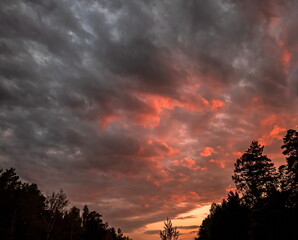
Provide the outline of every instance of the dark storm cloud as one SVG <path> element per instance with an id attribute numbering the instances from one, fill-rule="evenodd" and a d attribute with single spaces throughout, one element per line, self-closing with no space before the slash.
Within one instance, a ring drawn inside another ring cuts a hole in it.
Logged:
<path id="1" fill-rule="evenodd" d="M 218 200 L 225 195 L 225 188 L 229 185 L 234 161 L 253 139 L 259 138 L 268 145 L 277 146 L 280 142 L 284 129 L 294 127 L 297 123 L 297 98 L 298 94 L 297 71 L 297 3 L 292 1 L 240 1 L 236 0 L 184 1 L 177 0 L 165 1 L 57 1 L 15 1 L 1 0 L 0 7 L 0 162 L 2 168 L 14 166 L 23 179 L 38 183 L 47 192 L 63 188 L 74 204 L 81 205 L 87 203 L 102 213 L 109 222 L 130 231 L 161 220 L 168 216 L 173 218 L 194 208 Z"/>

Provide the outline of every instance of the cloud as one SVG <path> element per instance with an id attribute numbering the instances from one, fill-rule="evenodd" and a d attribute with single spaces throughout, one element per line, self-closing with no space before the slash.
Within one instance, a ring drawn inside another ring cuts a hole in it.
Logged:
<path id="1" fill-rule="evenodd" d="M 201 151 L 200 155 L 204 157 L 208 157 L 216 153 L 218 153 L 211 147 L 203 147 L 205 148 Z"/>
<path id="2" fill-rule="evenodd" d="M 145 234 L 149 234 L 156 235 L 160 233 L 160 230 L 148 230 L 143 233 Z"/>
<path id="3" fill-rule="evenodd" d="M 193 225 L 189 226 L 177 226 L 178 229 L 198 229 L 199 227 L 199 225 Z"/>
<path id="4" fill-rule="evenodd" d="M 198 216 L 192 215 L 188 215 L 190 216 L 181 217 L 177 217 L 174 219 L 182 220 L 187 219 L 191 219 L 196 217 Z"/>
<path id="5" fill-rule="evenodd" d="M 264 142 L 266 154 L 279 164 L 284 161 L 279 151 L 285 130 L 297 126 L 298 83 L 297 78 L 297 3 L 293 1 L 224 1 L 220 0 L 200 1 L 124 1 L 118 0 L 104 1 L 52 0 L 44 2 L 35 0 L 21 1 L 2 0 L 0 10 L 0 168 L 15 167 L 22 179 L 37 183 L 46 193 L 63 188 L 73 204 L 80 206 L 87 203 L 102 214 L 113 226 L 120 227 L 126 232 L 142 228 L 148 224 L 163 220 L 167 216 L 174 218 L 180 214 L 221 199 L 230 185 L 234 162 L 249 145 L 254 138 Z"/>

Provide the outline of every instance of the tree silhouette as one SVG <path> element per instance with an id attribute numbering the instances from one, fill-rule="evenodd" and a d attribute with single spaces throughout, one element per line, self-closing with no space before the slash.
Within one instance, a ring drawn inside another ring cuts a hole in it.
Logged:
<path id="1" fill-rule="evenodd" d="M 53 192 L 50 196 L 47 197 L 46 202 L 46 207 L 49 213 L 50 219 L 49 229 L 47 235 L 47 240 L 49 240 L 51 236 L 55 223 L 57 222 L 59 218 L 61 219 L 63 215 L 63 211 L 66 206 L 68 205 L 69 201 L 68 201 L 66 196 L 62 190 L 58 193 Z"/>
<path id="2" fill-rule="evenodd" d="M 297 145 L 298 139 L 298 135 L 296 131 L 289 129 L 284 139 L 284 144 L 282 147 L 287 158 L 287 165 L 280 166 L 277 174 L 272 162 L 263 153 L 263 147 L 254 140 L 246 152 L 236 161 L 234 174 L 232 177 L 237 188 L 237 193 L 229 193 L 227 200 L 223 200 L 221 204 L 212 204 L 209 215 L 204 219 L 199 229 L 198 236 L 195 240 L 219 240 L 223 239 L 260 240 L 277 240 L 281 239 L 294 240 L 298 240 L 298 233 L 297 229 L 298 223 L 298 200 L 297 195 L 298 189 L 297 180 L 297 157 L 298 149 Z M 237 194 L 240 193 L 241 198 Z"/>
<path id="3" fill-rule="evenodd" d="M 10 240 L 19 239 L 36 239 L 45 238 L 44 231 L 44 207 L 45 197 L 40 192 L 35 184 L 22 183 L 19 179 L 15 172 L 15 169 L 12 168 L 5 171 L 0 170 L 0 233 L 1 239 L 6 239 Z"/>
<path id="4" fill-rule="evenodd" d="M 91 211 L 88 215 L 85 224 L 86 224 L 85 229 L 86 227 L 85 234 L 85 238 L 89 240 L 95 240 L 101 238 L 99 237 L 105 235 L 105 233 L 106 228 L 101 218 L 102 216 L 98 213 L 95 211 Z"/>
<path id="5" fill-rule="evenodd" d="M 286 135 L 283 139 L 284 145 L 280 148 L 284 149 L 283 154 L 286 155 L 287 164 L 285 167 L 284 165 L 280 167 L 280 176 L 283 189 L 286 194 L 287 200 L 286 205 L 294 207 L 298 207 L 298 134 L 297 130 L 289 129 Z"/>
<path id="6" fill-rule="evenodd" d="M 229 192 L 227 200 L 224 199 L 221 204 L 217 204 L 213 203 L 211 206 L 210 213 L 203 221 L 199 229 L 198 236 L 195 240 L 217 240 L 224 239 L 237 240 L 239 239 L 244 240 L 248 239 L 249 213 L 248 208 L 242 204 L 238 194 L 233 192 Z"/>
<path id="7" fill-rule="evenodd" d="M 43 196 L 36 184 L 22 183 L 16 174 L 15 169 L 12 168 L 4 171 L 0 168 L 0 240 L 42 240 L 46 239 L 65 240 L 131 240 L 125 236 L 119 228 L 117 232 L 112 228 L 108 228 L 108 224 L 103 222 L 101 215 L 95 211 L 90 212 L 87 206 L 84 207 L 82 217 L 79 209 L 75 207 L 70 208 L 67 212 L 65 208 L 69 202 L 62 190 L 58 193 L 54 193 L 47 197 Z"/>
<path id="8" fill-rule="evenodd" d="M 172 224 L 171 219 L 170 221 L 168 217 L 166 222 L 164 222 L 165 227 L 164 225 L 164 230 L 162 231 L 160 231 L 160 238 L 163 240 L 178 240 L 179 236 L 179 231 L 177 231 L 177 227 L 173 227 Z"/>
<path id="9" fill-rule="evenodd" d="M 66 239 L 73 240 L 80 240 L 82 237 L 82 230 L 81 228 L 82 224 L 82 220 L 80 216 L 80 209 L 79 209 L 76 207 L 72 207 L 70 210 L 65 213 L 64 220 L 64 228 L 65 232 L 63 233 Z"/>
<path id="10" fill-rule="evenodd" d="M 235 183 L 237 190 L 242 196 L 242 198 L 247 205 L 251 207 L 255 206 L 257 204 L 261 204 L 263 199 L 269 196 L 271 192 L 275 192 L 275 186 L 277 178 L 277 173 L 275 168 L 273 164 L 269 158 L 265 155 L 263 155 L 264 146 L 259 145 L 258 141 L 252 141 L 251 145 L 245 153 L 236 161 L 235 166 L 234 174 L 232 177 Z"/>
<path id="11" fill-rule="evenodd" d="M 283 152 L 286 156 L 287 164 L 280 166 L 277 174 L 272 162 L 263 152 L 264 147 L 256 141 L 252 142 L 247 151 L 236 161 L 233 179 L 237 189 L 236 193 L 230 192 L 226 200 L 224 199 L 221 204 L 212 203 L 210 214 L 204 219 L 200 227 L 196 240 L 219 240 L 223 239 L 238 240 L 268 240 L 277 239 L 298 240 L 298 227 L 298 184 L 297 170 L 298 160 L 298 132 L 290 129 L 284 139 Z M 80 209 L 73 207 L 66 211 L 66 207 L 69 201 L 63 191 L 58 192 L 46 197 L 41 193 L 36 184 L 23 183 L 16 174 L 15 169 L 11 168 L 4 171 L 0 168 L 0 238 L 6 240 L 42 240 L 46 239 L 65 240 L 130 240 L 120 229 L 116 230 L 103 221 L 101 214 L 95 211 L 90 211 L 85 205 L 81 215 Z M 173 227 L 171 220 L 167 218 L 164 228 L 160 233 L 161 240 L 178 240 L 179 234 L 177 227 Z"/>
<path id="12" fill-rule="evenodd" d="M 284 149 L 283 154 L 287 156 L 286 158 L 289 169 L 294 170 L 296 174 L 297 173 L 298 167 L 298 133 L 296 130 L 290 129 L 287 132 L 286 136 L 283 138 L 284 146 L 283 144 L 281 148 Z"/>

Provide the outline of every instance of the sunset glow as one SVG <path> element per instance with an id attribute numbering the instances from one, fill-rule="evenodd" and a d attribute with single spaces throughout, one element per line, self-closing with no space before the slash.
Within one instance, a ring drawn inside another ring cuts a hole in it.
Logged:
<path id="1" fill-rule="evenodd" d="M 280 148 L 287 129 L 296 129 L 298 122 L 298 39 L 297 35 L 298 19 L 298 1 L 257 0 L 159 1 L 123 1 L 119 0 L 101 1 L 58 0 L 42 1 L 29 0 L 25 1 L 0 1 L 0 142 L 0 168 L 14 167 L 22 180 L 36 183 L 46 193 L 63 189 L 72 204 L 81 207 L 86 204 L 100 213 L 112 225 L 120 228 L 134 240 L 157 240 L 164 221 L 169 217 L 182 234 L 180 240 L 189 240 L 195 237 L 202 220 L 209 211 L 211 202 L 221 202 L 229 190 L 235 189 L 231 178 L 235 162 L 247 148 L 253 139 L 266 146 L 264 151 L 277 167 L 286 162 Z"/>

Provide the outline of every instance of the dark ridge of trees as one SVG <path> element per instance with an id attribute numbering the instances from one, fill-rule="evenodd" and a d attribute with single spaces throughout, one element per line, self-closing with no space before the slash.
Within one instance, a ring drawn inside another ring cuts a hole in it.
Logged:
<path id="1" fill-rule="evenodd" d="M 263 154 L 264 145 L 262 146 L 256 141 L 252 142 L 247 151 L 236 161 L 234 173 L 232 177 L 236 187 L 236 192 L 230 192 L 226 200 L 224 199 L 221 204 L 212 204 L 209 215 L 204 219 L 199 229 L 198 235 L 194 240 L 220 240 L 224 239 L 235 240 L 279 240 L 283 239 L 288 240 L 298 240 L 298 134 L 297 130 L 289 129 L 283 140 L 283 144 L 281 148 L 284 149 L 283 154 L 286 156 L 287 164 L 279 167 L 277 171 L 269 158 Z"/>
<path id="2" fill-rule="evenodd" d="M 217 204 L 213 203 L 211 206 L 210 213 L 203 221 L 200 227 L 199 232 L 200 236 L 197 240 L 206 239 L 239 239 L 244 240 L 248 239 L 248 225 L 250 224 L 250 220 L 248 216 L 249 209 L 245 206 L 241 204 L 241 200 L 237 193 L 230 192 L 228 195 L 227 200 L 223 200 L 221 204 Z"/>
<path id="3" fill-rule="evenodd" d="M 85 205 L 82 214 L 79 208 L 73 207 L 68 210 L 66 208 L 69 202 L 66 196 L 62 190 L 58 193 L 54 193 L 49 196 L 45 196 L 41 193 L 36 184 L 22 183 L 16 174 L 15 169 L 11 168 L 4 171 L 0 168 L 0 239 L 3 240 L 131 240 L 125 236 L 120 229 L 116 230 L 103 221 L 102 216 L 95 211 L 90 211 Z"/>

